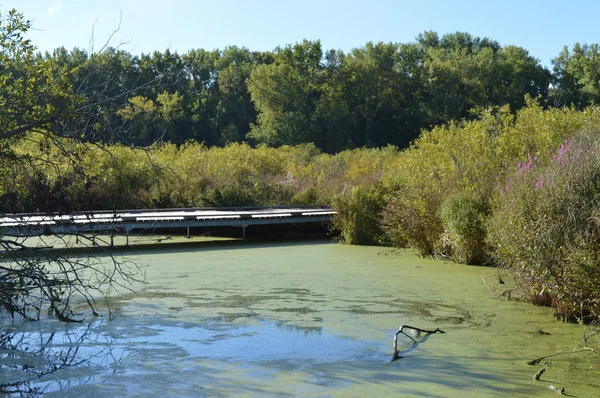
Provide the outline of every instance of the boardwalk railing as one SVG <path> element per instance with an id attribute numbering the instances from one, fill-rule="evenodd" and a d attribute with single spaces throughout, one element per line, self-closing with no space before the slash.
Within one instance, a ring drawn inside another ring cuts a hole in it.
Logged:
<path id="1" fill-rule="evenodd" d="M 278 207 L 270 208 L 248 207 L 241 208 L 177 209 L 133 210 L 113 211 L 98 211 L 86 213 L 76 213 L 68 215 L 52 214 L 9 214 L 0 216 L 0 234 L 11 236 L 35 236 L 53 234 L 97 233 L 124 234 L 128 236 L 130 231 L 142 229 L 162 229 L 187 228 L 189 236 L 189 228 L 196 227 L 215 227 L 230 226 L 242 228 L 242 236 L 245 240 L 246 227 L 253 225 L 266 225 L 304 223 L 323 223 L 330 222 L 332 217 L 336 212 L 329 208 L 300 208 Z"/>

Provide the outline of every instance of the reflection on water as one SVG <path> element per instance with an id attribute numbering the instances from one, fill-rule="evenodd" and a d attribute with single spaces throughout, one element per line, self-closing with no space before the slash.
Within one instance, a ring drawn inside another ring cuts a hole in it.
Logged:
<path id="1" fill-rule="evenodd" d="M 381 347 L 378 341 L 352 339 L 325 332 L 322 327 L 299 326 L 282 321 L 274 322 L 261 320 L 245 326 L 233 325 L 226 319 L 200 324 L 162 322 L 158 325 L 155 319 L 144 317 L 132 317 L 111 322 L 95 322 L 86 326 L 70 325 L 54 325 L 63 330 L 40 330 L 33 332 L 16 332 L 3 333 L 0 337 L 0 393 L 8 395 L 41 395 L 100 383 L 110 375 L 127 375 L 136 373 L 134 362 L 143 358 L 167 361 L 185 358 L 187 362 L 197 360 L 246 365 L 252 367 L 267 364 L 271 372 L 291 370 L 343 362 L 354 363 L 383 362 L 389 355 L 387 347 Z M 325 385 L 327 372 L 321 371 L 318 384 Z M 128 365 L 123 361 L 132 360 Z"/>
<path id="2" fill-rule="evenodd" d="M 567 371 L 574 363 L 558 357 L 539 382 L 531 380 L 535 370 L 526 361 L 573 345 L 582 333 L 578 326 L 555 323 L 548 309 L 493 299 L 480 277 L 489 270 L 420 259 L 409 253 L 380 257 L 381 248 L 353 247 L 320 243 L 304 244 L 236 245 L 153 250 L 149 253 L 129 252 L 148 266 L 146 284 L 135 287 L 137 294 L 117 294 L 110 299 L 117 318 L 85 326 L 50 323 L 16 325 L 4 322 L 0 352 L 0 384 L 3 392 L 14 395 L 99 396 L 368 396 L 390 395 L 395 396 L 520 396 L 547 395 L 549 382 L 579 396 L 594 396 L 600 386 L 590 373 Z M 404 323 L 427 329 L 441 328 L 447 333 L 429 336 L 416 345 L 408 338 L 399 340 L 400 360 L 390 363 L 394 332 Z M 550 334 L 534 333 L 541 328 Z"/>
<path id="3" fill-rule="evenodd" d="M 92 382 L 96 374 L 107 374 L 121 361 L 126 353 L 115 346 L 114 341 L 97 331 L 97 324 L 90 324 L 84 327 L 80 326 L 64 327 L 60 330 L 10 331 L 0 333 L 0 393 L 7 395 L 35 396 L 83 385 Z"/>

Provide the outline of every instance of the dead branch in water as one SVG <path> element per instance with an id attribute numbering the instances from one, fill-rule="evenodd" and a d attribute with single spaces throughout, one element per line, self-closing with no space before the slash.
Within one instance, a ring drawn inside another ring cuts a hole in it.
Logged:
<path id="1" fill-rule="evenodd" d="M 428 330 L 415 327 L 407 325 L 401 325 L 397 332 L 395 333 L 393 343 L 393 355 L 392 362 L 400 358 L 399 352 L 397 348 L 397 339 L 399 334 L 403 334 L 408 337 L 413 341 L 412 346 L 413 350 L 419 344 L 424 341 L 429 335 L 438 333 L 442 334 L 446 332 L 438 328 L 434 330 Z M 405 329 L 410 329 L 410 335 L 404 332 Z M 421 337 L 422 334 L 426 335 L 423 339 L 419 340 L 415 339 Z"/>

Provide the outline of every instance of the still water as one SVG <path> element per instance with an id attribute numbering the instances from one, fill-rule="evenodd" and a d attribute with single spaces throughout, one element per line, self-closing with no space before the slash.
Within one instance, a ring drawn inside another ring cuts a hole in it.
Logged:
<path id="1" fill-rule="evenodd" d="M 66 325 L 55 321 L 16 323 L 1 318 L 3 346 L 16 350 L 0 349 L 0 382 L 7 392 L 43 393 L 49 396 L 212 396 L 558 396 L 548 386 L 565 387 L 566 394 L 582 397 L 600 396 L 600 370 L 592 352 L 550 358 L 550 366 L 537 382 L 532 378 L 546 360 L 533 367 L 526 362 L 562 350 L 572 350 L 586 332 L 586 326 L 562 324 L 553 319 L 551 310 L 495 297 L 511 285 L 499 285 L 498 270 L 419 258 L 409 251 L 399 252 L 384 248 L 347 246 L 324 241 L 266 243 L 222 242 L 208 244 L 166 245 L 127 251 L 127 256 L 146 266 L 146 282 L 134 286 L 135 294 L 122 291 L 110 296 L 113 320 L 89 317 L 80 325 Z M 411 325 L 424 329 L 441 328 L 445 334 L 432 334 L 415 346 L 407 336 L 399 335 L 399 348 L 402 358 L 391 363 L 393 335 L 400 325 Z"/>

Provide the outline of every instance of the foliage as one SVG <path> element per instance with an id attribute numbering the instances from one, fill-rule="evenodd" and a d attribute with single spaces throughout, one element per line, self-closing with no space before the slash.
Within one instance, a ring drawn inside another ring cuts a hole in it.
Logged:
<path id="1" fill-rule="evenodd" d="M 444 250 L 442 241 L 444 229 L 441 217 L 441 207 L 447 197 L 460 193 L 481 195 L 483 197 L 491 191 L 502 176 L 502 161 L 497 158 L 494 138 L 512 118 L 505 108 L 494 114 L 490 112 L 482 114 L 480 120 L 449 124 L 437 127 L 428 132 L 424 132 L 411 148 L 405 151 L 400 158 L 396 173 L 390 174 L 384 182 L 394 192 L 383 213 L 382 221 L 387 238 L 396 245 L 414 247 L 423 255 L 441 254 Z"/>
<path id="2" fill-rule="evenodd" d="M 439 247 L 443 229 L 438 212 L 440 201 L 439 192 L 431 191 L 420 191 L 413 187 L 403 186 L 398 188 L 387 203 L 382 214 L 381 224 L 387 241 L 398 247 L 410 247 L 418 251 L 419 255 L 426 256 L 435 254 Z"/>
<path id="3" fill-rule="evenodd" d="M 27 139 L 15 146 L 16 154 L 38 159 L 12 175 L 20 184 L 8 183 L 0 187 L 0 195 L 14 200 L 3 202 L 0 206 L 4 211 L 32 211 L 42 204 L 50 206 L 51 210 L 64 212 L 109 209 L 137 208 L 299 204 L 310 205 L 329 205 L 335 197 L 349 191 L 352 187 L 376 181 L 391 170 L 389 166 L 398 153 L 396 148 L 351 150 L 334 155 L 323 154 L 313 145 L 253 148 L 246 144 L 231 143 L 223 148 L 189 142 L 184 145 L 160 144 L 148 149 L 126 147 L 118 144 L 100 147 L 71 143 L 71 150 L 77 153 L 79 160 L 77 170 L 55 148 L 49 152 L 41 149 L 35 134 L 29 134 Z M 43 177 L 46 188 L 30 190 L 34 185 L 22 184 L 37 176 Z M 35 199 L 45 190 L 56 193 L 44 196 L 44 201 Z M 63 148 L 69 143 L 64 140 L 56 139 Z M 11 207 L 11 203 L 19 203 L 19 208 Z"/>
<path id="4" fill-rule="evenodd" d="M 533 97 L 546 96 L 551 77 L 550 72 L 539 65 L 538 61 L 529 55 L 525 49 L 514 46 L 501 47 L 498 42 L 485 38 L 474 37 L 467 33 L 459 32 L 445 35 L 440 38 L 433 32 L 426 32 L 418 37 L 418 45 L 423 48 L 424 56 L 423 62 L 427 72 L 427 79 L 425 83 L 425 94 L 428 99 L 425 104 L 430 122 L 436 124 L 455 119 L 469 117 L 469 112 L 482 106 L 509 105 L 514 112 L 525 105 L 523 98 L 527 95 Z"/>
<path id="5" fill-rule="evenodd" d="M 4 43 L 26 43 L 41 78 L 21 82 L 38 96 L 15 96 L 12 100 L 27 104 L 43 120 L 44 112 L 71 107 L 74 112 L 61 112 L 72 117 L 80 115 L 89 137 L 93 127 L 103 129 L 102 139 L 110 142 L 148 146 L 157 141 L 168 141 L 180 144 L 192 139 L 210 146 L 244 141 L 270 146 L 313 143 L 327 154 L 362 146 L 379 147 L 391 144 L 404 149 L 425 129 L 454 120 L 474 120 L 480 109 L 507 105 L 513 113 L 526 106 L 526 95 L 557 107 L 574 104 L 580 108 L 597 102 L 597 44 L 575 45 L 571 51 L 567 48 L 553 60 L 554 76 L 524 49 L 513 45 L 502 46 L 496 41 L 459 32 L 442 35 L 429 31 L 406 43 L 367 43 L 348 52 L 323 49 L 320 41 L 304 41 L 263 52 L 233 46 L 220 50 L 193 49 L 182 55 L 168 51 L 135 56 L 122 49 L 109 48 L 98 54 L 88 54 L 85 50 L 59 48 L 51 53 L 33 55 L 34 47 L 18 33 L 18 25 L 27 22 L 22 18 L 6 28 Z M 11 62 L 2 62 L 4 85 L 27 78 L 30 60 L 13 57 Z M 93 118 L 89 117 L 91 108 L 75 106 L 83 95 L 96 107 Z M 12 51 L 7 44 L 4 58 Z"/>
<path id="6" fill-rule="evenodd" d="M 563 144 L 547 162 L 533 157 L 528 161 L 521 163 L 498 198 L 494 214 L 490 222 L 489 235 L 497 261 L 518 271 L 529 282 L 531 298 L 546 295 L 551 301 L 559 318 L 566 319 L 581 319 L 600 316 L 600 286 L 597 276 L 600 269 L 600 224 L 597 219 L 600 214 L 600 161 L 597 129 L 582 132 Z"/>
<path id="7" fill-rule="evenodd" d="M 556 106 L 574 105 L 580 108 L 590 105 L 599 103 L 600 99 L 600 53 L 598 44 L 584 44 L 576 43 L 571 51 L 566 45 L 557 57 L 552 60 L 554 66 L 555 82 L 555 87 L 552 93 L 551 100 Z"/>
<path id="8" fill-rule="evenodd" d="M 352 187 L 345 197 L 339 196 L 334 199 L 333 205 L 338 214 L 335 217 L 333 221 L 333 228 L 340 231 L 340 237 L 342 241 L 349 244 L 362 245 L 371 245 L 379 243 L 382 237 L 382 233 L 379 223 L 380 216 L 384 203 L 384 195 L 380 186 L 361 186 Z"/>
<path id="9" fill-rule="evenodd" d="M 529 99 L 526 107 L 513 116 L 506 107 L 481 112 L 478 120 L 449 123 L 424 132 L 412 146 L 401 154 L 395 166 L 395 173 L 385 174 L 384 183 L 392 194 L 383 214 L 382 220 L 387 239 L 397 245 L 415 247 L 422 255 L 444 254 L 446 245 L 442 217 L 442 205 L 451 197 L 458 195 L 471 196 L 486 204 L 505 184 L 505 178 L 511 171 L 510 166 L 527 157 L 527 152 L 539 157 L 579 130 L 600 126 L 600 114 L 596 108 L 589 108 L 582 111 L 567 108 L 545 110 L 534 101 Z M 481 253 L 469 261 L 484 260 L 485 254 Z M 477 247 L 482 247 L 478 242 L 472 242 Z"/>
<path id="10" fill-rule="evenodd" d="M 448 196 L 441 205 L 440 217 L 444 228 L 444 245 L 448 247 L 451 256 L 458 262 L 469 264 L 482 264 L 486 259 L 486 251 L 484 246 L 486 237 L 486 231 L 485 226 L 489 213 L 489 207 L 486 201 L 472 195 L 464 194 L 456 194 L 458 195 Z"/>
<path id="11" fill-rule="evenodd" d="M 101 141 L 106 127 L 97 123 L 103 117 L 97 106 L 105 96 L 82 96 L 72 84 L 72 78 L 79 73 L 76 68 L 34 55 L 35 47 L 25 37 L 31 23 L 17 12 L 12 10 L 5 14 L 0 14 L 0 192 L 2 211 L 50 212 L 55 211 L 69 213 L 83 206 L 89 184 L 93 183 L 86 174 L 88 170 L 81 163 L 86 141 Z M 95 301 L 98 294 L 104 295 L 118 286 L 124 287 L 139 275 L 139 268 L 120 258 L 68 255 L 63 251 L 52 249 L 55 244 L 70 247 L 70 235 L 56 237 L 53 245 L 47 244 L 44 236 L 38 238 L 46 250 L 38 250 L 27 240 L 3 235 L 0 230 L 0 307 L 12 316 L 19 315 L 25 319 L 39 319 L 43 309 L 63 321 L 71 321 L 75 310 L 75 301 L 86 303 L 95 314 Z M 94 246 L 94 237 L 80 236 L 81 246 Z"/>
<path id="12" fill-rule="evenodd" d="M 314 128 L 313 115 L 316 105 L 316 100 L 320 95 L 318 87 L 318 81 L 322 54 L 320 42 L 310 42 L 306 40 L 303 43 L 277 50 L 274 64 L 257 66 L 252 72 L 247 84 L 258 113 L 258 123 L 252 126 L 252 130 L 248 137 L 269 146 L 278 146 L 284 144 L 296 144 L 314 142 L 318 136 L 318 131 Z"/>
<path id="13" fill-rule="evenodd" d="M 320 42 L 306 40 L 264 52 L 256 52 L 233 46 L 220 50 L 193 49 L 182 55 L 168 51 L 135 56 L 122 49 L 108 48 L 100 54 L 88 54 L 85 50 L 59 48 L 50 53 L 36 55 L 36 62 L 53 64 L 53 78 L 70 83 L 72 93 L 95 99 L 96 113 L 91 124 L 103 129 L 103 138 L 113 143 L 149 146 L 156 141 L 168 141 L 180 144 L 192 139 L 210 146 L 245 141 L 261 145 L 274 146 L 313 143 L 324 152 L 331 153 L 363 146 L 378 147 L 389 145 L 405 148 L 417 137 L 422 129 L 453 120 L 474 119 L 473 111 L 484 107 L 508 105 L 513 113 L 525 105 L 524 96 L 547 98 L 551 74 L 522 47 L 500 46 L 497 42 L 460 32 L 439 36 L 434 32 L 425 32 L 409 43 L 367 43 L 348 52 L 323 49 Z M 153 104 L 156 109 L 138 112 Z M 131 102 L 133 96 L 137 97 L 138 107 Z M 63 103 L 73 104 L 73 98 Z"/>
<path id="14" fill-rule="evenodd" d="M 72 91 L 68 77 L 69 69 L 58 67 L 52 60 L 38 59 L 34 56 L 35 48 L 27 38 L 26 34 L 30 27 L 30 21 L 24 19 L 23 15 L 11 9 L 6 15 L 0 15 L 0 139 L 5 140 L 23 133 L 28 130 L 42 127 L 59 119 L 71 119 L 81 101 Z M 4 146 L 3 151 L 9 150 Z"/>

